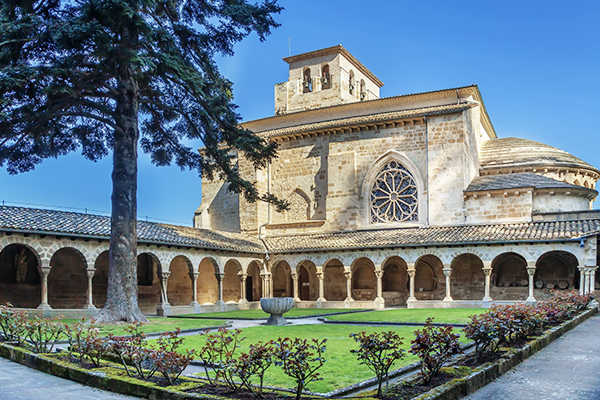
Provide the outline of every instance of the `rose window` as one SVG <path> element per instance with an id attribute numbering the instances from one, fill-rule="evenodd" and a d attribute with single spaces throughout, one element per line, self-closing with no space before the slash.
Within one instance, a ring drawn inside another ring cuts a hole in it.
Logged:
<path id="1" fill-rule="evenodd" d="M 370 198 L 370 218 L 371 223 L 380 223 L 413 221 L 418 221 L 418 200 L 417 187 L 411 174 L 403 165 L 396 161 L 389 161 L 381 171 L 376 178 L 371 191 Z"/>

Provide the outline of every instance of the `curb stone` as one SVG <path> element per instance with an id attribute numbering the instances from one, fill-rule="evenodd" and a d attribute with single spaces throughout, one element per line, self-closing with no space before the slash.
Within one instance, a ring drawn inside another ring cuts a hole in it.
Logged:
<path id="1" fill-rule="evenodd" d="M 522 349 L 511 349 L 498 360 L 492 363 L 486 363 L 479 367 L 472 373 L 465 377 L 457 378 L 414 398 L 413 400 L 457 400 L 474 392 L 501 376 L 531 356 L 544 348 L 567 332 L 593 316 L 598 312 L 598 308 L 592 308 L 565 322 L 553 328 L 546 331 L 540 336 L 529 342 Z"/>

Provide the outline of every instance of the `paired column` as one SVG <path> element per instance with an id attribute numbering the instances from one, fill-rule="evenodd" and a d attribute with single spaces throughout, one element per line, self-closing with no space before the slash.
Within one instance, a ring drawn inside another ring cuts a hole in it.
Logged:
<path id="1" fill-rule="evenodd" d="M 581 266 L 578 267 L 578 268 L 580 272 L 580 287 L 579 291 L 580 295 L 583 295 L 585 292 L 585 267 Z"/>
<path id="2" fill-rule="evenodd" d="M 415 280 L 416 272 L 414 263 L 409 263 L 411 264 L 407 264 L 407 271 L 409 278 L 409 297 L 407 300 L 407 307 L 410 308 L 414 307 L 414 304 L 417 300 L 415 296 Z"/>
<path id="3" fill-rule="evenodd" d="M 195 272 L 191 274 L 192 281 L 193 299 L 193 300 L 190 305 L 195 306 L 199 306 L 197 292 L 197 281 L 199 276 L 199 272 Z"/>
<path id="4" fill-rule="evenodd" d="M 534 261 L 527 261 L 527 272 L 529 276 L 529 295 L 527 299 L 526 298 L 526 302 L 536 302 L 536 300 L 534 296 L 534 277 L 536 269 L 536 262 Z"/>
<path id="5" fill-rule="evenodd" d="M 89 310 L 96 310 L 96 308 L 93 303 L 92 281 L 95 271 L 95 269 L 87 269 L 87 280 L 88 278 L 87 285 L 87 303 L 86 308 Z"/>
<path id="6" fill-rule="evenodd" d="M 239 304 L 243 304 L 248 303 L 246 289 L 246 284 L 247 276 L 249 275 L 245 274 L 241 273 L 240 275 L 239 273 L 240 279 L 240 297 Z"/>
<path id="7" fill-rule="evenodd" d="M 218 286 L 218 299 L 216 303 L 214 303 L 219 305 L 224 304 L 223 297 L 223 280 L 224 274 L 222 273 L 215 273 L 215 276 L 217 280 Z"/>
<path id="8" fill-rule="evenodd" d="M 487 302 L 491 302 L 492 300 L 491 296 L 490 295 L 490 285 L 492 269 L 490 261 L 485 261 L 487 262 L 484 262 L 483 272 L 485 276 L 485 281 L 484 296 L 482 300 L 482 301 Z"/>
<path id="9" fill-rule="evenodd" d="M 590 269 L 590 293 L 592 293 L 592 295 L 595 291 L 595 284 L 596 280 L 595 277 L 596 271 L 598 267 L 596 266 Z"/>
<path id="10" fill-rule="evenodd" d="M 352 272 L 348 270 L 347 269 L 344 273 L 346 280 L 347 292 L 347 296 L 345 300 L 345 302 L 353 302 L 354 300 L 352 296 L 352 285 L 351 281 L 352 277 Z"/>
<path id="11" fill-rule="evenodd" d="M 324 296 L 324 272 L 322 271 L 317 271 L 316 274 L 319 281 L 319 296 L 317 300 L 318 303 L 326 301 L 325 297 Z"/>
<path id="12" fill-rule="evenodd" d="M 161 273 L 161 303 L 164 307 L 169 305 L 167 291 L 168 279 L 171 273 L 170 271 L 166 271 Z"/>
<path id="13" fill-rule="evenodd" d="M 377 294 L 375 300 L 375 304 L 377 308 L 384 308 L 385 302 L 385 301 L 382 295 L 382 279 L 384 271 L 380 270 L 381 269 L 376 269 L 374 272 L 376 277 L 377 285 Z"/>
<path id="14" fill-rule="evenodd" d="M 445 302 L 450 302 L 454 300 L 451 296 L 451 292 L 450 279 L 452 271 L 452 269 L 448 266 L 444 266 L 443 270 L 442 270 L 445 276 L 446 284 L 446 294 L 443 300 Z"/>
<path id="15" fill-rule="evenodd" d="M 299 297 L 299 287 L 298 289 L 299 274 L 296 272 L 292 272 L 291 275 L 292 279 L 293 291 L 293 298 L 294 302 L 300 302 L 301 300 Z"/>
<path id="16" fill-rule="evenodd" d="M 45 310 L 50 310 L 51 308 L 48 302 L 48 290 L 47 279 L 51 269 L 50 265 L 43 265 L 40 269 L 41 281 L 41 303 L 38 307 L 38 309 Z"/>

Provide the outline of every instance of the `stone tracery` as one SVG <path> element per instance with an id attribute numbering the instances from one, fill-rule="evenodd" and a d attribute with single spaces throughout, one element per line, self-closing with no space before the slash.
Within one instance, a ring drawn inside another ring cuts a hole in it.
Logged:
<path id="1" fill-rule="evenodd" d="M 370 197 L 370 207 L 371 223 L 386 223 L 393 222 L 418 221 L 418 190 L 414 179 L 411 173 L 398 161 L 392 160 L 385 165 L 375 179 Z"/>

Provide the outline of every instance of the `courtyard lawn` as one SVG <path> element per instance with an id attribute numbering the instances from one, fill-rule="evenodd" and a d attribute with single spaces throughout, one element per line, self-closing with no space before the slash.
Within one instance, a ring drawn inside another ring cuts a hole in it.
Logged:
<path id="1" fill-rule="evenodd" d="M 341 325 L 296 325 L 292 326 L 262 326 L 243 329 L 239 337 L 245 337 L 240 346 L 236 351 L 236 356 L 247 351 L 250 344 L 280 337 L 318 339 L 327 338 L 324 366 L 319 371 L 323 380 L 310 384 L 308 390 L 319 392 L 327 392 L 366 380 L 375 376 L 366 366 L 360 364 L 354 355 L 350 353 L 350 349 L 357 349 L 358 345 L 353 339 L 349 337 L 350 333 L 358 333 L 362 331 L 369 333 L 392 330 L 404 338 L 403 346 L 407 351 L 410 347 L 410 343 L 414 336 L 415 327 L 400 327 L 396 326 L 384 328 L 380 327 Z M 289 388 L 295 387 L 295 383 L 283 373 L 281 368 L 273 364 L 267 371 L 265 377 L 265 385 Z M 204 339 L 202 335 L 184 337 L 183 349 L 200 349 L 204 343 Z M 395 364 L 391 370 L 416 362 L 417 358 L 407 353 L 406 357 Z M 461 337 L 461 342 L 465 343 L 465 339 Z"/>
<path id="2" fill-rule="evenodd" d="M 270 315 L 259 309 L 256 310 L 246 310 L 234 311 L 218 312 L 194 314 L 189 314 L 174 316 L 169 318 L 175 319 L 179 317 L 190 318 L 196 318 L 200 319 L 205 318 L 234 319 L 244 318 L 245 319 L 267 319 Z M 328 309 L 306 308 L 294 308 L 283 315 L 286 317 L 305 317 L 316 316 L 326 314 L 355 311 L 358 309 Z"/>
<path id="3" fill-rule="evenodd" d="M 468 323 L 471 315 L 480 314 L 488 310 L 484 308 L 452 308 L 448 309 L 431 308 L 427 309 L 400 309 L 377 311 L 366 313 L 359 313 L 331 316 L 325 317 L 330 321 L 374 322 L 416 323 L 424 323 L 428 317 L 434 317 L 433 323 L 464 324 Z"/>
<path id="4" fill-rule="evenodd" d="M 144 324 L 141 329 L 145 334 L 161 332 L 174 331 L 178 326 L 181 330 L 196 329 L 223 325 L 227 322 L 223 320 L 205 320 L 183 319 L 152 318 L 148 318 L 149 322 Z M 105 336 L 111 333 L 115 335 L 127 335 L 125 328 L 131 324 L 123 323 L 122 324 L 110 325 L 99 325 L 101 335 Z M 62 321 L 70 325 L 78 322 L 81 320 L 73 319 L 63 319 Z"/>

